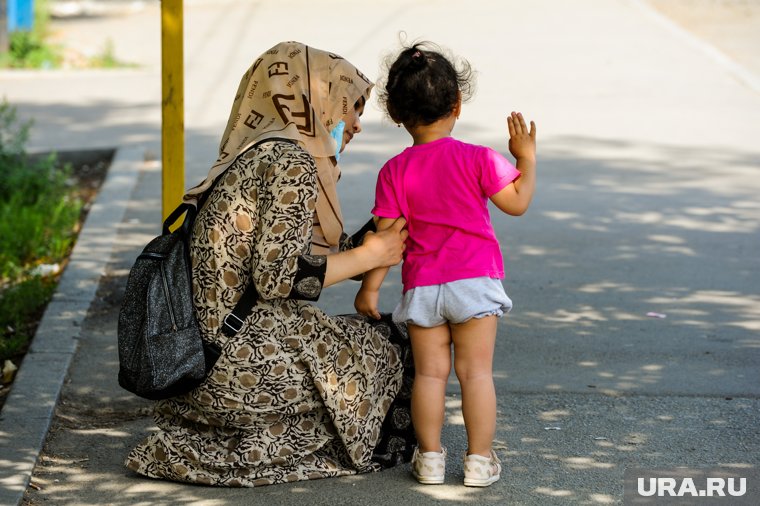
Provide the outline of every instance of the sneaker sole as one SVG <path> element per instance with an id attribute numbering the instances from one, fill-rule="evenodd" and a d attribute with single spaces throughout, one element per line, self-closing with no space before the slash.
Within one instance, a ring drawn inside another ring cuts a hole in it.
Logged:
<path id="1" fill-rule="evenodd" d="M 445 476 L 420 476 L 415 473 L 412 473 L 414 477 L 419 483 L 428 485 L 443 484 Z"/>
<path id="2" fill-rule="evenodd" d="M 464 478 L 464 486 L 471 487 L 485 487 L 489 486 L 499 480 L 501 476 L 497 475 L 490 478 L 486 479 Z"/>

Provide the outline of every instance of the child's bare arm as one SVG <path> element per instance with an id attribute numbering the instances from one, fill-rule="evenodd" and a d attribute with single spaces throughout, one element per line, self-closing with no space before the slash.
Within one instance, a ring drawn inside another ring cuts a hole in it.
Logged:
<path id="1" fill-rule="evenodd" d="M 365 273 L 362 281 L 362 285 L 357 294 L 355 300 L 355 308 L 359 313 L 376 319 L 380 319 L 380 315 L 378 307 L 379 299 L 379 290 L 390 268 L 388 267 L 374 269 Z M 394 223 L 397 219 L 380 218 L 377 223 L 377 231 L 386 229 Z"/>
<path id="2" fill-rule="evenodd" d="M 355 298 L 354 306 L 358 313 L 377 319 L 381 317 L 378 307 L 379 305 L 379 289 L 389 269 L 387 267 L 372 270 L 365 274 L 362 284 Z"/>
<path id="3" fill-rule="evenodd" d="M 491 197 L 491 201 L 502 211 L 513 216 L 518 216 L 523 214 L 527 211 L 535 189 L 536 175 L 536 130 L 535 123 L 531 121 L 529 131 L 521 113 L 512 112 L 507 120 L 510 137 L 509 144 L 509 149 L 516 160 L 516 167 L 521 173 L 520 177 L 512 183 Z"/>

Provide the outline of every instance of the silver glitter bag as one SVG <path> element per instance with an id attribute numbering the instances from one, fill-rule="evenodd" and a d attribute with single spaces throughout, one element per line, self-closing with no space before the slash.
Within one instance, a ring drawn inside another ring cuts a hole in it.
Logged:
<path id="1" fill-rule="evenodd" d="M 201 383 L 219 355 L 219 349 L 210 343 L 204 343 L 193 310 L 189 253 L 189 239 L 196 212 L 195 206 L 183 203 L 165 220 L 163 233 L 149 242 L 135 262 L 130 272 L 118 320 L 119 384 L 128 391 L 149 399 L 163 399 L 190 391 Z M 182 225 L 172 233 L 169 229 L 184 213 L 185 219 Z"/>

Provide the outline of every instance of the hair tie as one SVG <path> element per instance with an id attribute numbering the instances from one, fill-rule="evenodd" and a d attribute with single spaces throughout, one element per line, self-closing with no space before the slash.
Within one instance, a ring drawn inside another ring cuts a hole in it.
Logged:
<path id="1" fill-rule="evenodd" d="M 411 58 L 416 59 L 421 57 L 422 55 L 420 51 L 418 50 L 412 54 Z"/>

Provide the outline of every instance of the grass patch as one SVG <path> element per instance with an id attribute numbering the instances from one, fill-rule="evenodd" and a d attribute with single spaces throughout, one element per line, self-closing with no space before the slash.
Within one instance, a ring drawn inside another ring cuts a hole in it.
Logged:
<path id="1" fill-rule="evenodd" d="M 32 30 L 28 31 L 16 31 L 9 34 L 9 49 L 7 53 L 0 53 L 0 67 L 9 68 L 57 68 L 62 63 L 62 48 L 46 43 L 49 28 L 50 12 L 48 0 L 36 0 L 34 4 L 34 20 Z"/>
<path id="2" fill-rule="evenodd" d="M 91 56 L 81 55 L 65 50 L 64 46 L 48 43 L 50 19 L 50 13 L 49 0 L 36 0 L 34 6 L 34 22 L 31 31 L 16 31 L 9 34 L 9 48 L 7 52 L 0 54 L 0 68 L 21 69 L 93 68 L 115 69 L 122 68 L 136 68 L 138 65 L 119 60 L 116 55 L 113 41 L 109 38 L 98 52 Z"/>
<path id="3" fill-rule="evenodd" d="M 53 279 L 34 276 L 11 285 L 3 291 L 0 300 L 0 350 L 0 361 L 16 357 L 29 343 L 45 307 L 54 294 L 57 282 Z"/>
<path id="4" fill-rule="evenodd" d="M 106 41 L 101 51 L 97 54 L 89 59 L 88 63 L 90 67 L 97 68 L 113 69 L 120 68 L 135 68 L 136 65 L 127 63 L 120 60 L 116 57 L 113 40 L 109 38 Z"/>
<path id="5" fill-rule="evenodd" d="M 30 32 L 22 31 L 17 31 L 10 34 L 9 41 L 9 49 L 8 53 L 0 55 L 0 66 L 7 68 L 33 68 L 42 69 L 55 68 L 59 66 L 62 60 L 61 49 L 55 46 L 49 45 L 45 42 L 43 35 L 35 31 Z"/>
<path id="6" fill-rule="evenodd" d="M 49 301 L 57 282 L 56 275 L 43 277 L 35 273 L 41 264 L 61 264 L 66 260 L 74 242 L 82 208 L 82 203 L 71 175 L 71 166 L 61 166 L 54 155 L 38 159 L 29 157 L 24 149 L 31 123 L 19 124 L 15 110 L 4 101 L 0 105 L 0 361 L 17 356 L 32 338 L 37 319 Z"/>

